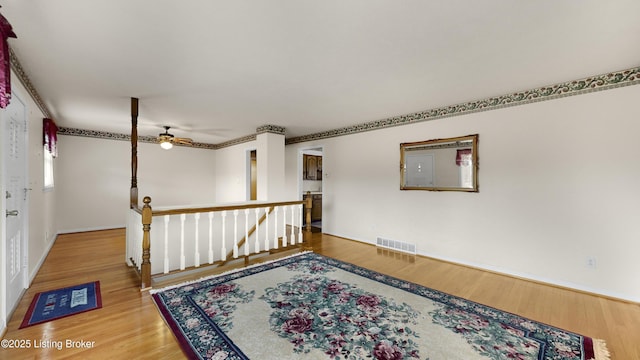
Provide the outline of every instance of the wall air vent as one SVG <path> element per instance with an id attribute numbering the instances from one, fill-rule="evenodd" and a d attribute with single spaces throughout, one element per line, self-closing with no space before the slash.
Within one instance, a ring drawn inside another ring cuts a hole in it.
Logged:
<path id="1" fill-rule="evenodd" d="M 416 253 L 416 245 L 411 243 L 394 240 L 386 239 L 378 237 L 376 243 L 378 247 L 395 250 L 415 255 Z"/>

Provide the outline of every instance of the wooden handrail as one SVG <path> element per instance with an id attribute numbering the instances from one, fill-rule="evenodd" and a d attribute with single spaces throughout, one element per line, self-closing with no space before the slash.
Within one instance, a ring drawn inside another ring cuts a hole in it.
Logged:
<path id="1" fill-rule="evenodd" d="M 258 208 L 282 206 L 301 204 L 305 204 L 304 199 L 299 201 L 278 202 L 270 203 L 256 203 L 232 205 L 224 205 L 208 207 L 188 208 L 181 208 L 161 210 L 153 210 L 152 214 L 153 216 L 172 215 L 195 213 L 201 213 L 222 211 L 239 210 Z M 137 205 L 135 205 L 130 208 L 141 215 L 144 209 Z M 309 209 L 311 205 L 307 203 L 306 205 Z"/>
<path id="2" fill-rule="evenodd" d="M 303 204 L 304 200 L 299 200 L 297 201 L 274 202 L 262 203 L 252 203 L 233 205 L 227 205 L 207 207 L 182 208 L 162 210 L 153 210 L 153 216 L 170 215 L 213 212 L 235 210 L 240 210 L 258 208 L 282 206 L 301 204 Z"/>

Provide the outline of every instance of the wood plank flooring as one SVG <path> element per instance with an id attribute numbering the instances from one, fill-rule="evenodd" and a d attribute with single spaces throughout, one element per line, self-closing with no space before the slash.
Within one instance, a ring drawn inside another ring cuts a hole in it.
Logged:
<path id="1" fill-rule="evenodd" d="M 44 264 L 10 320 L 4 339 L 31 340 L 31 349 L 0 349 L 0 359 L 130 359 L 134 358 L 183 359 L 183 354 L 172 334 L 159 315 L 148 293 L 139 291 L 136 273 L 126 266 L 124 260 L 125 246 L 124 229 L 60 235 Z M 571 331 L 606 340 L 612 359 L 633 360 L 640 359 L 640 305 L 605 298 L 517 279 L 422 257 L 415 257 L 378 249 L 369 245 L 314 232 L 312 236 L 316 252 L 465 298 Z M 33 296 L 38 292 L 95 280 L 100 280 L 104 308 L 23 329 L 18 328 Z M 34 344 L 43 340 L 63 341 L 95 341 L 95 346 L 89 349 L 67 348 L 34 349 Z"/>

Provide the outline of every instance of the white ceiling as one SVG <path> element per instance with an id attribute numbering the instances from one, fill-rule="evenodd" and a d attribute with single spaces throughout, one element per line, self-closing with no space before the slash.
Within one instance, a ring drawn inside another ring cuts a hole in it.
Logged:
<path id="1" fill-rule="evenodd" d="M 271 124 L 285 127 L 287 137 L 300 136 L 399 115 L 491 97 L 640 66 L 640 0 L 486 0 L 482 1 L 374 0 L 261 0 L 203 0 L 181 1 L 151 0 L 2 0 L 0 12 L 10 21 L 18 38 L 8 40 L 22 66 L 58 124 L 65 127 L 125 133 L 130 132 L 130 97 L 140 98 L 140 135 L 156 135 L 168 124 L 176 136 L 190 136 L 201 142 L 218 143 L 254 133 L 258 126 Z"/>

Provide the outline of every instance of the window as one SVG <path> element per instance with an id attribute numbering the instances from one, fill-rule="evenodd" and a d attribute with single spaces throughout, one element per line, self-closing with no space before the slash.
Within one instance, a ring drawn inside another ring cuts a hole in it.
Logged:
<path id="1" fill-rule="evenodd" d="M 54 158 L 50 151 L 48 150 L 45 144 L 43 153 L 44 155 L 44 189 L 50 189 L 54 187 L 54 172 L 53 168 Z"/>

